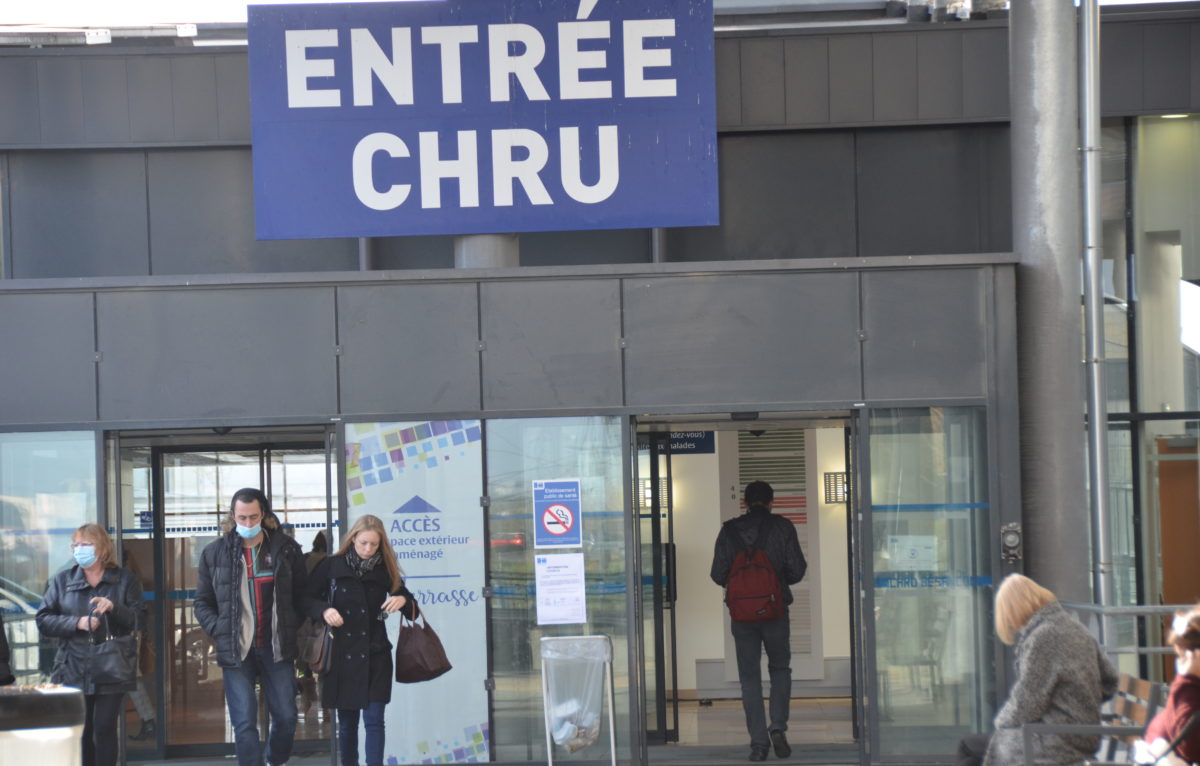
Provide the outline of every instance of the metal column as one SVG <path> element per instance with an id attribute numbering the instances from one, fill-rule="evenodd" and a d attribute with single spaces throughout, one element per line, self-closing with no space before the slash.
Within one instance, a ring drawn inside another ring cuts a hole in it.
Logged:
<path id="1" fill-rule="evenodd" d="M 1010 7 L 1010 78 L 1013 219 L 1013 245 L 1021 260 L 1018 269 L 1018 353 L 1020 378 L 1022 496 L 1026 571 L 1065 600 L 1091 601 L 1088 573 L 1088 524 L 1083 425 L 1080 296 L 1081 209 L 1078 140 L 1078 102 L 1075 9 L 1072 4 L 1034 0 L 1013 0 Z"/>

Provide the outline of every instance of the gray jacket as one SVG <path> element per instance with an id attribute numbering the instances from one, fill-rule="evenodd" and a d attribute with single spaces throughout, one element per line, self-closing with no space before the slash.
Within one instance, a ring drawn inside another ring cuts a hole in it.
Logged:
<path id="1" fill-rule="evenodd" d="M 1017 635 L 1015 645 L 1015 680 L 1008 699 L 994 719 L 995 729 L 983 766 L 1019 766 L 1023 764 L 1021 725 L 1026 723 L 1071 724 L 1098 724 L 1100 719 L 1100 704 L 1115 693 L 1117 681 L 1116 671 L 1096 641 L 1079 622 L 1055 600 L 1035 613 Z M 1098 747 L 1099 737 L 1066 735 L 1046 735 L 1034 738 L 1034 757 L 1039 763 L 1072 764 L 1091 756 Z"/>

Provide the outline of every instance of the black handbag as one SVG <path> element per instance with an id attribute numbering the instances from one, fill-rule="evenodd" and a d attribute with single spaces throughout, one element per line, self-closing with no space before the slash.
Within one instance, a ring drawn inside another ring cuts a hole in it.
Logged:
<path id="1" fill-rule="evenodd" d="M 440 676 L 452 669 L 441 641 L 425 617 L 421 615 L 419 624 L 402 616 L 395 654 L 395 678 L 398 683 L 416 683 L 431 680 Z"/>
<path id="2" fill-rule="evenodd" d="M 104 639 L 97 641 L 95 632 L 90 630 L 88 673 L 93 684 L 98 685 L 132 684 L 136 682 L 137 668 L 137 638 L 134 634 L 118 636 L 112 635 L 107 612 L 102 615 L 104 631 Z"/>

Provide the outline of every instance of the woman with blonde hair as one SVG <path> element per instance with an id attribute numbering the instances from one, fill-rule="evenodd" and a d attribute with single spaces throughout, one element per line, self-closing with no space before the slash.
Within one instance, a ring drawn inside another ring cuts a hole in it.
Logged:
<path id="1" fill-rule="evenodd" d="M 1096 640 L 1061 605 L 1053 593 L 1022 574 L 1011 574 L 1003 581 L 995 597 L 996 632 L 1003 643 L 1014 646 L 1016 677 L 1007 700 L 995 717 L 993 734 L 967 736 L 959 746 L 958 765 L 1022 766 L 1024 762 L 1022 727 L 1030 723 L 1067 724 L 1099 724 L 1101 703 L 1115 693 L 1118 675 Z M 1029 757 L 1040 764 L 1073 764 L 1090 757 L 1099 745 L 1099 737 L 1047 734 L 1034 737 L 1035 750 Z"/>
<path id="2" fill-rule="evenodd" d="M 81 689 L 85 700 L 85 721 L 82 739 L 82 766 L 112 766 L 117 763 L 118 753 L 117 731 L 124 693 L 136 689 L 136 663 L 131 664 L 127 678 L 115 680 L 98 678 L 92 645 L 112 637 L 132 635 L 143 627 L 145 610 L 140 581 L 131 571 L 116 565 L 114 546 L 107 532 L 97 524 L 87 522 L 72 534 L 72 549 L 75 565 L 57 574 L 50 583 L 36 616 L 37 627 L 44 636 L 62 639 L 51 676 L 52 681 Z"/>
<path id="3" fill-rule="evenodd" d="M 358 766 L 358 732 L 360 715 L 365 725 L 364 753 L 367 766 L 382 766 L 384 745 L 384 708 L 390 700 L 393 680 L 392 646 L 386 634 L 385 615 L 401 610 L 412 620 L 419 610 L 412 594 L 405 588 L 402 575 L 382 521 L 374 515 L 365 515 L 358 518 L 351 527 L 340 549 L 320 562 L 309 579 L 309 616 L 334 628 L 332 663 L 324 676 L 321 691 L 321 707 L 337 709 L 341 762 L 347 766 Z"/>

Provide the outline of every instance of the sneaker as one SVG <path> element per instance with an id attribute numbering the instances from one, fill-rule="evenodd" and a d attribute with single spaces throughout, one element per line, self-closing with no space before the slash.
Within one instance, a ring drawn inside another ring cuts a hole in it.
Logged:
<path id="1" fill-rule="evenodd" d="M 141 727 L 138 733 L 130 736 L 130 739 L 136 741 L 144 741 L 154 739 L 156 734 L 156 723 L 154 719 L 150 719 L 142 722 Z"/>
<path id="2" fill-rule="evenodd" d="M 759 762 L 767 760 L 768 750 L 764 747 L 752 746 L 749 756 L 749 760 L 753 762 Z"/>
<path id="3" fill-rule="evenodd" d="M 784 731 L 780 730 L 771 730 L 770 737 L 776 756 L 780 758 L 788 758 L 792 752 L 792 747 L 788 744 Z"/>

